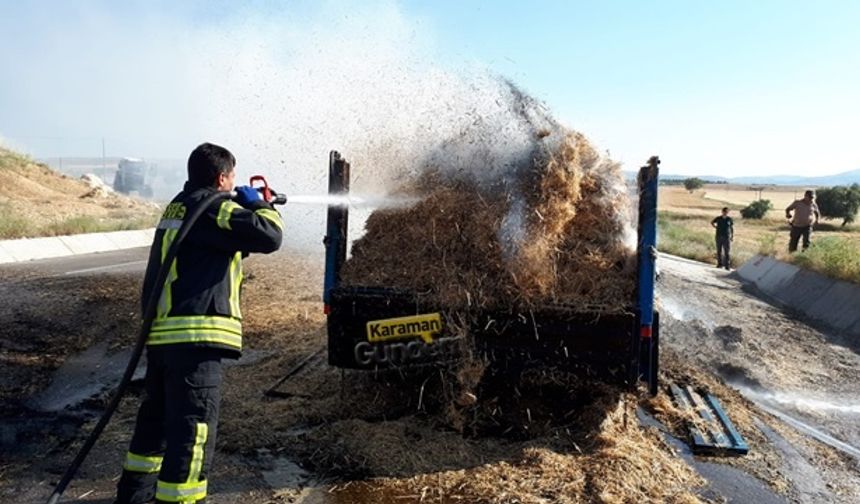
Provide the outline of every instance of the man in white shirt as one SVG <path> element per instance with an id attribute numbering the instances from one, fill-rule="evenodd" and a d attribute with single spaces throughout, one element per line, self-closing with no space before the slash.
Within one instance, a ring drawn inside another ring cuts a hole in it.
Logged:
<path id="1" fill-rule="evenodd" d="M 803 199 L 796 200 L 786 208 L 786 217 L 791 225 L 789 247 L 789 252 L 796 252 L 799 238 L 803 238 L 802 250 L 806 250 L 810 244 L 810 236 L 812 227 L 818 223 L 820 216 L 819 210 L 814 200 L 814 192 L 810 190 L 806 190 Z"/>

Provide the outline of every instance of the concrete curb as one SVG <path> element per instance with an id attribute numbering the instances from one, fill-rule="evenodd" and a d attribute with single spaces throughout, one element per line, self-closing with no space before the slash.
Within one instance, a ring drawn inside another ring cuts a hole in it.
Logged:
<path id="1" fill-rule="evenodd" d="M 742 279 L 755 285 L 758 289 L 789 307 L 845 333 L 860 343 L 860 285 L 835 279 L 779 261 L 771 257 L 755 256 L 740 267 L 737 272 Z"/>
<path id="2" fill-rule="evenodd" d="M 9 240 L 0 240 L 0 264 L 17 262 L 109 251 L 148 246 L 152 244 L 155 228 L 139 230 L 131 230 L 102 233 L 92 233 L 52 237 L 29 238 Z"/>

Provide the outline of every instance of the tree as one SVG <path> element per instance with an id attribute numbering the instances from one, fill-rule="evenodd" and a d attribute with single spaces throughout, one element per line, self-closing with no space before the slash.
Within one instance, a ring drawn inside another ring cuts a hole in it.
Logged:
<path id="1" fill-rule="evenodd" d="M 860 207 L 860 185 L 856 184 L 849 186 L 838 186 L 827 188 L 817 190 L 816 198 L 818 207 L 822 217 L 828 219 L 843 219 L 842 226 L 854 221 Z"/>
<path id="2" fill-rule="evenodd" d="M 691 177 L 693 178 L 688 178 L 683 181 L 684 186 L 687 190 L 691 192 L 704 186 L 704 181 L 696 177 Z"/>
<path id="3" fill-rule="evenodd" d="M 742 217 L 746 219 L 761 219 L 766 215 L 767 211 L 773 208 L 770 200 L 765 199 L 761 199 L 751 203 L 746 207 L 740 210 Z"/>

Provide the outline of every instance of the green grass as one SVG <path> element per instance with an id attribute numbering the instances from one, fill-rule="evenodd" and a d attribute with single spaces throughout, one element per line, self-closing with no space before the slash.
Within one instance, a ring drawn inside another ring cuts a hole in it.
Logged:
<path id="1" fill-rule="evenodd" d="M 789 228 L 781 209 L 772 210 L 764 219 L 743 219 L 734 212 L 734 239 L 731 253 L 734 266 L 738 266 L 756 254 L 772 256 L 835 278 L 860 283 L 860 224 L 840 226 L 841 221 L 820 222 L 816 227 L 811 248 L 803 253 L 788 254 Z M 683 189 L 661 188 L 661 206 L 658 215 L 659 232 L 658 247 L 662 251 L 693 259 L 710 262 L 715 261 L 716 252 L 710 220 L 719 214 L 719 208 L 723 203 L 709 199 L 703 199 L 703 192 L 689 193 Z M 736 209 L 740 207 L 731 204 L 726 206 Z"/>
<path id="2" fill-rule="evenodd" d="M 810 248 L 805 251 L 789 255 L 788 260 L 800 267 L 818 272 L 834 278 L 860 283 L 860 247 L 848 239 L 839 237 L 822 237 L 813 240 Z"/>
<path id="3" fill-rule="evenodd" d="M 15 215 L 12 210 L 9 204 L 2 204 L 0 207 L 0 232 L 0 239 L 10 239 L 26 237 L 31 231 L 31 227 L 25 218 Z"/>
<path id="4" fill-rule="evenodd" d="M 716 255 L 715 241 L 713 231 L 691 229 L 677 222 L 687 220 L 686 216 L 677 216 L 660 211 L 658 218 L 658 249 L 667 253 L 706 262 L 714 262 Z"/>
<path id="5" fill-rule="evenodd" d="M 658 211 L 658 250 L 675 255 L 704 262 L 716 263 L 716 254 L 715 233 L 710 224 L 710 218 L 696 215 L 665 211 Z M 736 233 L 735 238 L 732 243 L 730 255 L 732 266 L 736 267 L 749 259 L 766 247 L 762 244 L 751 242 L 748 237 L 740 236 Z M 771 236 L 771 247 L 775 247 L 776 237 Z"/>
<path id="6" fill-rule="evenodd" d="M 860 283 L 860 242 L 844 236 L 814 236 L 811 247 L 806 251 L 788 255 L 786 251 L 789 231 L 777 222 L 736 220 L 736 232 L 731 254 L 733 266 L 738 266 L 756 254 L 772 256 L 834 278 Z M 705 262 L 714 262 L 716 257 L 714 235 L 706 218 L 681 213 L 660 211 L 658 215 L 658 249 L 663 252 Z"/>
<path id="7" fill-rule="evenodd" d="M 778 252 L 778 241 L 779 233 L 774 232 L 772 233 L 762 234 L 759 238 L 759 247 L 757 252 L 759 255 L 772 256 L 776 256 Z"/>

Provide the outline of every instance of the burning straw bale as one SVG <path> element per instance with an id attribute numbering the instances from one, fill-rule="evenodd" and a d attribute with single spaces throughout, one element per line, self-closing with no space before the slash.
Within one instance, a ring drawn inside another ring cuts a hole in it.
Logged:
<path id="1" fill-rule="evenodd" d="M 408 288 L 426 296 L 429 301 L 454 309 L 526 308 L 547 303 L 573 304 L 598 311 L 613 312 L 623 309 L 633 295 L 635 270 L 631 251 L 622 243 L 629 216 L 629 206 L 619 165 L 599 155 L 581 134 L 565 131 L 537 137 L 534 150 L 525 163 L 512 169 L 498 180 L 488 181 L 481 174 L 446 170 L 445 166 L 427 166 L 417 180 L 399 190 L 421 201 L 410 208 L 377 210 L 367 219 L 365 236 L 353 243 L 352 255 L 343 268 L 342 279 L 346 285 Z"/>

